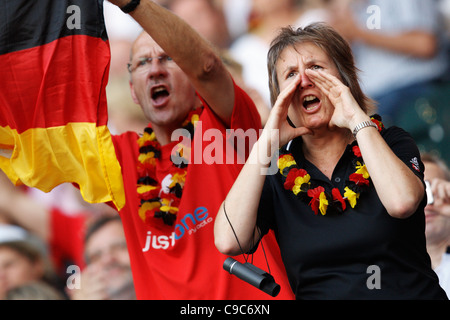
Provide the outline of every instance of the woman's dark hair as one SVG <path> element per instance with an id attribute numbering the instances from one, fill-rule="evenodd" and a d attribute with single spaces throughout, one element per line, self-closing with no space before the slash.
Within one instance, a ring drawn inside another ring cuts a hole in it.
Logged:
<path id="1" fill-rule="evenodd" d="M 349 87 L 353 96 L 362 109 L 367 113 L 375 111 L 375 103 L 363 93 L 360 87 L 357 74 L 358 70 L 355 65 L 353 55 L 349 44 L 331 27 L 323 23 L 313 23 L 303 28 L 298 28 L 288 27 L 282 28 L 278 36 L 272 41 L 270 49 L 268 53 L 268 60 L 269 84 L 272 106 L 274 104 L 280 92 L 278 80 L 275 66 L 282 52 L 289 47 L 294 47 L 298 44 L 307 42 L 315 44 L 326 53 L 336 66 L 344 84 Z"/>

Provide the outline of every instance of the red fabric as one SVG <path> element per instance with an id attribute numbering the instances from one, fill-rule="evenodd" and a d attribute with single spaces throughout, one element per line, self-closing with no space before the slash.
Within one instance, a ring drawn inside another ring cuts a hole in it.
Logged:
<path id="1" fill-rule="evenodd" d="M 41 45 L 0 55 L 2 73 L 0 80 L 0 167 L 15 185 L 24 184 L 47 192 L 63 182 L 70 182 L 78 185 L 86 202 L 100 202 L 113 201 L 117 207 L 123 207 L 125 200 L 119 163 L 115 160 L 112 140 L 107 125 L 106 87 L 110 60 L 109 43 L 101 38 L 83 35 L 69 35 Z M 89 3 L 85 0 L 83 3 L 97 8 L 95 2 Z"/>
<path id="2" fill-rule="evenodd" d="M 129 249 L 137 297 L 144 299 L 273 299 L 268 295 L 223 270 L 223 263 L 227 257 L 219 253 L 214 244 L 213 226 L 215 217 L 219 207 L 236 178 L 243 164 L 190 164 L 179 211 L 174 227 L 165 227 L 161 224 L 145 225 L 138 214 L 138 201 L 136 187 L 137 175 L 136 171 L 138 154 L 137 140 L 138 136 L 134 133 L 127 133 L 114 138 L 117 156 L 122 166 L 126 196 L 126 206 L 120 211 Z M 260 117 L 250 98 L 239 88 L 235 87 L 236 100 L 232 118 L 231 128 L 240 128 L 244 129 L 260 127 Z M 263 241 L 272 274 L 281 287 L 278 299 L 293 299 L 273 234 L 270 234 Z M 205 107 L 196 130 L 192 152 L 194 152 L 199 139 L 208 128 L 219 128 L 225 137 L 225 126 L 209 108 Z M 163 179 L 171 166 L 170 155 L 175 143 L 162 147 L 162 155 L 157 164 L 157 174 L 159 182 Z M 258 268 L 268 270 L 261 247 L 254 255 L 253 262 Z M 212 142 L 203 141 L 201 150 L 206 151 Z M 243 262 L 242 256 L 236 260 Z"/>
<path id="3" fill-rule="evenodd" d="M 79 35 L 64 37 L 44 45 L 6 54 L 0 56 L 0 63 L 2 67 L 0 103 L 0 126 L 8 126 L 12 129 L 16 129 L 20 133 L 32 128 L 47 128 L 66 125 L 71 122 L 84 122 L 95 123 L 99 126 L 107 124 L 107 109 L 105 88 L 107 81 L 110 55 L 108 42 L 95 37 Z M 92 48 L 96 48 L 94 62 L 91 54 Z"/>
<path id="4" fill-rule="evenodd" d="M 50 255 L 56 269 L 61 274 L 67 275 L 65 268 L 67 263 L 76 265 L 82 269 L 85 265 L 84 256 L 84 238 L 86 217 L 84 214 L 70 215 L 66 214 L 55 208 L 51 210 L 50 217 Z"/>

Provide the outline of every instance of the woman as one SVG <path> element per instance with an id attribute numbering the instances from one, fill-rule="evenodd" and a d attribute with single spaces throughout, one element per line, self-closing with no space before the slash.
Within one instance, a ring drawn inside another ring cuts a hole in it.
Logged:
<path id="1" fill-rule="evenodd" d="M 437 278 L 430 266 L 430 259 L 426 252 L 424 234 L 424 207 L 426 203 L 423 179 L 423 166 L 418 149 L 410 136 L 398 127 L 384 129 L 381 122 L 368 116 L 372 103 L 364 95 L 359 86 L 351 50 L 343 38 L 327 25 L 313 24 L 303 29 L 284 28 L 273 42 L 268 57 L 271 98 L 274 105 L 266 125 L 247 162 L 220 209 L 215 224 L 215 243 L 220 252 L 229 255 L 237 255 L 252 250 L 263 235 L 271 228 L 275 231 L 292 289 L 298 299 L 445 299 L 446 295 L 439 286 Z M 265 176 L 261 170 L 268 170 L 269 164 L 259 160 L 276 153 L 281 145 L 277 174 Z"/>

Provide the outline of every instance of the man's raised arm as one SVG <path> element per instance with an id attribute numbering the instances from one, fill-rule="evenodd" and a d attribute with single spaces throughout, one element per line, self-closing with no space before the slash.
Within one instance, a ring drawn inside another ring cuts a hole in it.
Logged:
<path id="1" fill-rule="evenodd" d="M 214 48 L 191 27 L 183 20 L 168 10 L 150 0 L 111 0 L 109 1 L 122 9 L 130 3 L 140 3 L 129 13 L 143 28 L 177 64 L 189 77 L 197 91 L 206 101 L 214 111 L 225 123 L 229 125 L 234 103 L 234 89 L 232 79 Z"/>

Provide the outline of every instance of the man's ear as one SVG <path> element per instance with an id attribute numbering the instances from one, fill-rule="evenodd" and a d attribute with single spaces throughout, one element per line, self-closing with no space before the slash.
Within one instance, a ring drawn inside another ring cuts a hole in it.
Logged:
<path id="1" fill-rule="evenodd" d="M 134 103 L 139 104 L 139 102 L 137 98 L 134 90 L 134 86 L 131 80 L 129 81 L 131 96 L 132 98 Z"/>

